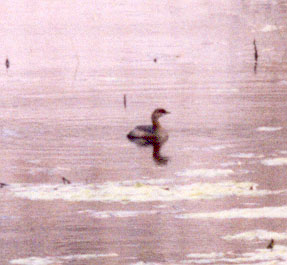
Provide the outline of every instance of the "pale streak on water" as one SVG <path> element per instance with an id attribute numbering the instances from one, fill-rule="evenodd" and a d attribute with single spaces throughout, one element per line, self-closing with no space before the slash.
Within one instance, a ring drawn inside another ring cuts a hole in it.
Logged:
<path id="1" fill-rule="evenodd" d="M 287 238 L 286 234 L 287 184 L 286 172 L 287 160 L 287 104 L 286 51 L 287 3 L 282 0 L 257 0 L 135 1 L 18 0 L 2 2 L 0 10 L 1 23 L 0 61 L 4 62 L 1 69 L 0 128 L 0 181 L 9 184 L 0 190 L 1 264 L 119 264 L 123 265 L 202 264 L 287 264 Z M 160 166 L 153 162 L 151 149 L 138 147 L 126 140 L 126 133 L 137 124 L 149 123 L 150 112 L 157 107 L 163 107 L 173 113 L 161 121 L 171 134 L 161 153 L 170 158 L 169 164 Z M 258 51 L 257 74 L 254 73 L 254 38 Z M 266 249 L 272 237 L 275 241 L 274 250 Z M 61 184 L 63 176 L 71 181 L 70 185 Z M 9 70 L 4 65 L 8 57 L 10 64 Z M 127 99 L 127 109 L 123 104 L 124 93 Z"/>

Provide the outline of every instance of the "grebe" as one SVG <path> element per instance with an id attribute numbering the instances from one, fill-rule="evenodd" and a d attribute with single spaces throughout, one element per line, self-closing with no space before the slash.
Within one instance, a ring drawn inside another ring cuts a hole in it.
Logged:
<path id="1" fill-rule="evenodd" d="M 152 124 L 153 125 L 142 125 L 135 127 L 132 131 L 131 130 L 127 136 L 130 140 L 135 141 L 144 145 L 147 144 L 159 144 L 161 145 L 168 140 L 168 134 L 166 130 L 162 128 L 159 122 L 159 118 L 165 115 L 171 113 L 161 108 L 157 108 L 159 109 L 155 109 L 151 116 Z"/>

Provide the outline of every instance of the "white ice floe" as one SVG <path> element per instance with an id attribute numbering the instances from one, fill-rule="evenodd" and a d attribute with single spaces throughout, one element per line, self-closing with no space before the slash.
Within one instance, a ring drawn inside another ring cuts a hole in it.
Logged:
<path id="1" fill-rule="evenodd" d="M 186 259 L 181 262 L 184 264 L 220 264 L 245 264 L 268 265 L 282 265 L 286 264 L 287 260 L 286 251 L 287 251 L 287 247 L 282 245 L 275 245 L 271 252 L 271 250 L 266 248 L 260 249 L 256 249 L 252 252 L 250 252 L 239 254 L 230 252 L 224 253 L 218 252 L 220 253 L 194 253 L 188 254 Z"/>
<path id="2" fill-rule="evenodd" d="M 237 234 L 233 235 L 228 235 L 223 237 L 223 239 L 230 241 L 233 240 L 246 240 L 248 241 L 259 240 L 261 241 L 266 240 L 264 241 L 269 240 L 272 238 L 277 241 L 280 240 L 286 240 L 287 238 L 287 233 L 285 232 L 280 233 L 263 230 L 257 229 L 259 230 L 253 230 Z"/>
<path id="3" fill-rule="evenodd" d="M 199 182 L 187 185 L 171 185 L 169 186 L 153 185 L 138 183 L 131 185 L 125 185 L 120 182 L 107 182 L 101 185 L 85 184 L 79 184 L 75 183 L 67 185 L 61 184 L 56 185 L 48 184 L 10 184 L 7 189 L 14 196 L 25 199 L 36 200 L 52 200 L 81 201 L 121 202 L 139 202 L 162 201 L 194 200 L 223 198 L 229 196 L 252 196 L 252 197 L 268 195 L 269 194 L 276 194 L 279 192 L 266 190 L 257 190 L 257 183 L 247 182 L 226 181 L 226 182 L 211 183 L 205 182 Z"/>
<path id="4" fill-rule="evenodd" d="M 287 165 L 287 157 L 280 157 L 276 158 L 271 158 L 262 160 L 261 163 L 266 166 L 280 166 Z"/>
<path id="5" fill-rule="evenodd" d="M 159 212 L 154 210 L 150 211 L 100 211 L 90 210 L 86 210 L 84 211 L 79 211 L 79 213 L 87 214 L 92 217 L 97 218 L 109 218 L 113 217 L 117 218 L 121 218 L 136 217 L 142 215 L 153 215 L 158 213 Z"/>
<path id="6" fill-rule="evenodd" d="M 259 127 L 255 130 L 262 132 L 272 132 L 282 130 L 282 127 Z"/>
<path id="7" fill-rule="evenodd" d="M 66 256 L 50 257 L 33 257 L 18 259 L 14 259 L 10 261 L 10 264 L 27 265 L 42 265 L 61 264 L 66 261 L 74 261 L 79 260 L 77 261 L 84 260 L 102 258 L 116 257 L 119 255 L 115 253 L 109 253 L 107 254 L 91 254 L 71 255 Z"/>
<path id="8" fill-rule="evenodd" d="M 186 169 L 186 170 L 182 172 L 178 172 L 175 174 L 179 176 L 190 177 L 212 177 L 223 176 L 227 176 L 235 173 L 234 172 L 234 171 L 230 169 L 206 169 L 203 168 L 199 169 Z"/>
<path id="9" fill-rule="evenodd" d="M 273 207 L 251 208 L 246 208 L 238 209 L 240 208 L 235 208 L 228 210 L 221 211 L 215 212 L 191 213 L 182 214 L 175 217 L 179 218 L 187 219 L 194 218 L 204 218 L 223 219 L 244 218 L 246 219 L 251 218 L 249 219 L 264 218 L 287 218 L 287 206 L 280 206 L 278 207 Z"/>

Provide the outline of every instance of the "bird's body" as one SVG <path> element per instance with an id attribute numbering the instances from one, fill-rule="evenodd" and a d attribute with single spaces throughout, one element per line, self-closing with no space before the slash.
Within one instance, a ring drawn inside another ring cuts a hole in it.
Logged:
<path id="1" fill-rule="evenodd" d="M 142 144 L 162 144 L 168 140 L 168 135 L 167 131 L 163 128 L 161 126 L 158 120 L 160 117 L 164 115 L 170 113 L 163 109 L 156 109 L 153 113 L 151 117 L 152 121 L 152 125 L 144 125 L 136 126 L 132 131 L 131 130 L 127 136 L 130 140 L 141 141 L 142 141 Z"/>

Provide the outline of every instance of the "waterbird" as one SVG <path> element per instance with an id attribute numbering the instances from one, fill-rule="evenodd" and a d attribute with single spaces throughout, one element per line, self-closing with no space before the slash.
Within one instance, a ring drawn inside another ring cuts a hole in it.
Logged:
<path id="1" fill-rule="evenodd" d="M 275 242 L 274 239 L 271 239 L 271 240 L 268 245 L 267 248 L 267 249 L 271 249 L 272 250 L 274 246 Z"/>
<path id="2" fill-rule="evenodd" d="M 124 106 L 125 109 L 127 106 L 127 101 L 126 94 L 124 94 L 123 100 Z"/>
<path id="3" fill-rule="evenodd" d="M 8 186 L 8 184 L 4 183 L 0 183 L 0 188 L 2 188 L 6 186 Z"/>
<path id="4" fill-rule="evenodd" d="M 256 75 L 257 71 L 257 65 L 258 57 L 259 57 L 257 48 L 256 44 L 256 40 L 254 39 L 253 43 L 254 47 L 254 56 L 255 60 L 254 67 L 254 72 Z"/>
<path id="5" fill-rule="evenodd" d="M 162 108 L 156 108 L 151 115 L 152 125 L 142 125 L 136 126 L 133 130 L 129 132 L 127 136 L 128 138 L 129 139 L 133 141 L 137 141 L 141 140 L 143 145 L 150 144 L 159 144 L 161 145 L 168 140 L 168 135 L 167 131 L 163 128 L 161 126 L 159 122 L 159 118 L 165 115 L 171 113 Z"/>

